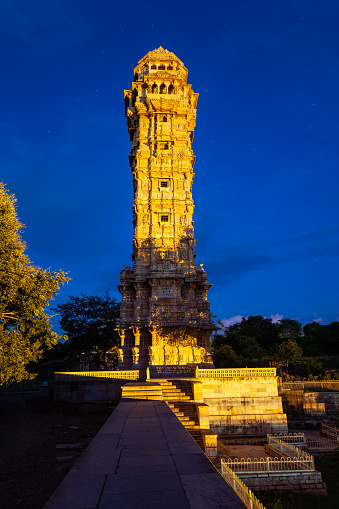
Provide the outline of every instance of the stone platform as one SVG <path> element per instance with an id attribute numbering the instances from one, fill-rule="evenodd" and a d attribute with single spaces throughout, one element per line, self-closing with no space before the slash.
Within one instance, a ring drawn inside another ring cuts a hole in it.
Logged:
<path id="1" fill-rule="evenodd" d="M 144 401 L 123 399 L 88 447 L 66 476 L 46 505 L 44 509 L 112 509 L 118 507 L 122 509 L 213 509 L 217 508 L 244 509 L 245 506 L 208 459 L 164 401 Z"/>

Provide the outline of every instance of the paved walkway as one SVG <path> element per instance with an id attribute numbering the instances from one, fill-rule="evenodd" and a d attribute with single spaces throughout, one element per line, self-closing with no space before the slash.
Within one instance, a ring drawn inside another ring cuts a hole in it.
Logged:
<path id="1" fill-rule="evenodd" d="M 164 401 L 121 400 L 116 409 L 61 483 L 46 505 L 45 509 L 192 509 L 244 509 L 245 506 L 210 462 Z"/>

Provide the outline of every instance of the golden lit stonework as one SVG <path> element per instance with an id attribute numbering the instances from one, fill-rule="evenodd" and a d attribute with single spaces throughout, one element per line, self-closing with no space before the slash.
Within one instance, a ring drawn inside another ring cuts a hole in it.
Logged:
<path id="1" fill-rule="evenodd" d="M 160 47 L 142 58 L 135 69 L 132 88 L 124 92 L 128 130 L 132 144 L 129 160 L 133 177 L 134 200 L 133 211 L 133 269 L 125 265 L 121 273 L 119 289 L 122 296 L 118 326 L 121 342 L 119 353 L 119 368 L 126 369 L 164 365 L 211 364 L 210 336 L 214 328 L 207 300 L 208 285 L 206 273 L 202 266 L 196 266 L 194 250 L 195 244 L 192 215 L 194 208 L 192 194 L 193 170 L 195 159 L 191 146 L 193 140 L 198 96 L 187 82 L 188 72 L 183 63 L 172 53 Z"/>

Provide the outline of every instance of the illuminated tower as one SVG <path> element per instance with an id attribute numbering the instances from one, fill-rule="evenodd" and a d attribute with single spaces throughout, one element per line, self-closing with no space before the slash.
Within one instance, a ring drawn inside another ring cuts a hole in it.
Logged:
<path id="1" fill-rule="evenodd" d="M 195 264 L 195 243 L 192 217 L 194 208 L 192 194 L 193 169 L 195 158 L 191 146 L 193 140 L 198 96 L 187 82 L 188 72 L 183 63 L 172 53 L 160 47 L 142 58 L 135 69 L 132 88 L 124 92 L 128 130 L 132 144 L 129 160 L 133 177 L 134 200 L 133 211 L 133 269 L 125 265 L 121 273 L 121 283 L 118 287 L 122 297 L 118 326 L 121 342 L 119 353 L 119 365 L 121 369 L 142 368 L 155 365 L 211 364 L 210 336 L 214 329 L 207 300 L 208 285 L 205 269 Z"/>

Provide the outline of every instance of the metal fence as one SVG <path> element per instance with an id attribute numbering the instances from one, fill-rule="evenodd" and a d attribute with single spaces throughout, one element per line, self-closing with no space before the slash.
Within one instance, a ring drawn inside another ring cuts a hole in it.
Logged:
<path id="1" fill-rule="evenodd" d="M 297 445 L 306 444 L 306 440 L 305 435 L 304 433 L 283 433 L 279 434 L 269 434 L 267 435 L 267 439 L 272 438 L 276 440 L 281 441 L 288 444 L 295 444 Z"/>
<path id="2" fill-rule="evenodd" d="M 290 433 L 286 434 L 268 434 L 266 439 L 272 438 L 276 440 L 284 442 L 286 444 L 294 445 L 297 447 L 307 446 L 311 450 L 331 450 L 335 449 L 336 445 L 335 440 L 329 436 L 329 438 L 311 438 L 305 437 L 304 433 Z M 328 427 L 330 426 L 322 425 Z"/>
<path id="3" fill-rule="evenodd" d="M 328 438 L 307 438 L 306 441 L 307 441 L 307 445 L 309 450 L 318 451 L 332 451 L 336 449 L 338 444 L 334 441 Z"/>
<path id="4" fill-rule="evenodd" d="M 124 371 L 88 371 L 66 372 L 55 372 L 55 381 L 76 381 L 83 378 L 95 378 L 125 380 L 139 380 L 139 370 L 126 370 Z"/>
<path id="5" fill-rule="evenodd" d="M 204 369 L 196 368 L 196 378 L 239 378 L 262 377 L 276 377 L 276 368 L 255 368 L 221 369 Z"/>
<path id="6" fill-rule="evenodd" d="M 282 390 L 293 390 L 316 389 L 322 389 L 339 390 L 339 381 L 322 381 L 304 381 L 286 382 L 282 383 Z"/>
<path id="7" fill-rule="evenodd" d="M 313 456 L 302 450 L 297 447 L 295 447 L 291 444 L 287 444 L 281 440 L 276 439 L 269 435 L 268 436 L 268 444 L 272 447 L 278 452 L 282 453 L 291 458 L 298 461 L 304 462 L 305 466 L 304 470 L 315 470 L 314 461 Z"/>
<path id="8" fill-rule="evenodd" d="M 221 459 L 222 466 L 225 462 L 228 467 L 237 474 L 247 474 L 280 473 L 293 473 L 309 471 L 314 471 L 314 464 L 312 456 L 308 455 L 308 458 L 294 458 L 290 457 L 284 458 L 273 458 L 269 457 L 263 458 L 245 458 L 227 459 L 229 460 Z"/>
<path id="9" fill-rule="evenodd" d="M 322 434 L 330 438 L 336 442 L 338 443 L 339 441 L 339 429 L 334 426 L 332 426 L 322 423 L 322 431 L 321 429 Z"/>
<path id="10" fill-rule="evenodd" d="M 234 491 L 244 503 L 248 509 L 265 509 L 264 505 L 262 504 L 252 492 L 238 477 L 226 463 L 221 460 L 221 473 L 228 484 L 232 487 Z"/>

